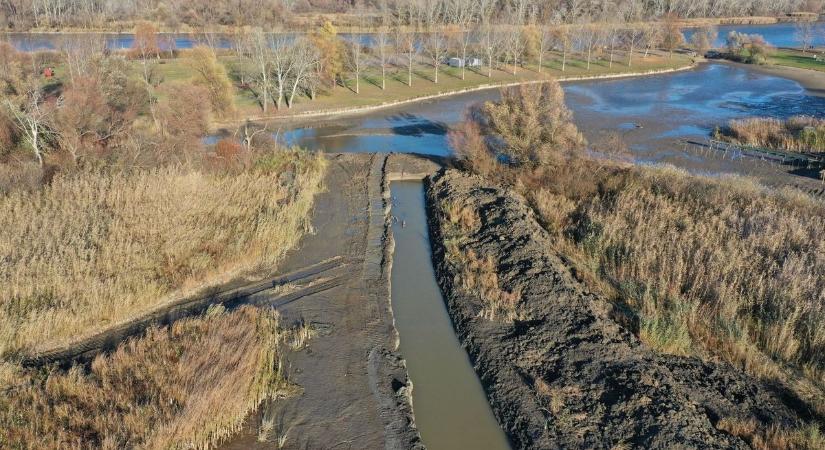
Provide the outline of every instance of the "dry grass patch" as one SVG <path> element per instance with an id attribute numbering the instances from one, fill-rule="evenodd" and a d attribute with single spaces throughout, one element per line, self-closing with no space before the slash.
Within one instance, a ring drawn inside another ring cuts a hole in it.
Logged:
<path id="1" fill-rule="evenodd" d="M 469 294 L 478 296 L 482 303 L 478 316 L 485 319 L 512 322 L 518 317 L 517 305 L 521 297 L 520 291 L 507 291 L 501 286 L 498 275 L 498 263 L 491 255 L 481 256 L 472 250 L 464 251 L 462 243 L 474 232 L 478 229 L 481 224 L 478 212 L 471 205 L 456 203 L 446 203 L 440 206 L 445 224 L 445 237 L 447 258 L 450 262 L 458 267 L 456 280 L 456 285 Z"/>
<path id="2" fill-rule="evenodd" d="M 278 315 L 274 310 L 244 307 L 231 313 L 213 308 L 205 317 L 181 320 L 170 327 L 150 329 L 145 337 L 128 341 L 110 355 L 97 357 L 89 369 L 75 367 L 68 371 L 54 369 L 26 370 L 6 364 L 1 387 L 8 390 L 0 399 L 0 447 L 51 449 L 76 448 L 211 448 L 240 427 L 246 416 L 264 400 L 286 395 L 294 390 L 283 378 L 278 352 L 282 336 L 278 328 Z"/>
<path id="3" fill-rule="evenodd" d="M 308 218 L 315 195 L 321 187 L 325 164 L 321 155 L 283 151 L 259 160 L 255 167 L 238 173 L 213 173 L 177 167 L 122 173 L 85 173 L 58 177 L 47 187 L 37 192 L 12 192 L 0 198 L 0 256 L 0 283 L 5 287 L 0 294 L 0 354 L 19 351 L 37 351 L 68 343 L 140 315 L 208 286 L 275 268 L 287 250 L 294 246 L 309 226 Z"/>
<path id="4" fill-rule="evenodd" d="M 792 152 L 825 152 L 825 120 L 807 116 L 798 116 L 785 120 L 769 118 L 752 118 L 730 121 L 728 125 L 716 132 L 717 137 L 725 141 L 733 143 Z"/>
<path id="5" fill-rule="evenodd" d="M 774 426 L 766 429 L 754 418 L 747 419 L 723 418 L 717 423 L 716 427 L 721 430 L 745 440 L 754 450 L 816 450 L 825 448 L 825 437 L 816 426 L 810 425 L 801 429 L 791 430 L 784 429 Z"/>

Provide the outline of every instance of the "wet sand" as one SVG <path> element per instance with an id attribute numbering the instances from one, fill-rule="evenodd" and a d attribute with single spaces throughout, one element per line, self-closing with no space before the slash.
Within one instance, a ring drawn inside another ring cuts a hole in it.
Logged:
<path id="1" fill-rule="evenodd" d="M 719 63 L 741 68 L 763 74 L 788 79 L 797 82 L 807 90 L 812 95 L 819 97 L 825 97 L 825 72 L 792 67 L 773 65 L 754 65 L 739 63 L 728 61 L 718 61 Z"/>

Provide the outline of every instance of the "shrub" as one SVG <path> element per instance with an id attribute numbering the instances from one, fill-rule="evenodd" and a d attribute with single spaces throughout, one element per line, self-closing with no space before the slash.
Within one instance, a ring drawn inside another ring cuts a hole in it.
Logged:
<path id="1" fill-rule="evenodd" d="M 88 369 L 77 365 L 66 372 L 58 369 L 28 370 L 5 363 L 0 368 L 0 386 L 5 392 L 0 398 L 0 443 L 3 447 L 52 449 L 77 448 L 212 448 L 239 428 L 250 411 L 255 410 L 263 400 L 284 395 L 293 390 L 285 381 L 279 360 L 280 334 L 277 311 L 245 307 L 234 312 L 223 312 L 220 308 L 211 310 L 205 317 L 178 321 L 171 327 L 150 329 L 144 338 L 131 340 L 109 355 L 97 357 Z"/>
<path id="2" fill-rule="evenodd" d="M 187 52 L 187 65 L 195 74 L 194 83 L 205 88 L 208 93 L 208 98 L 212 109 L 219 117 L 226 117 L 235 111 L 233 87 L 227 75 L 225 67 L 219 62 L 213 50 L 204 46 L 197 46 Z"/>
<path id="3" fill-rule="evenodd" d="M 785 121 L 771 118 L 749 118 L 730 121 L 727 126 L 717 132 L 717 137 L 723 140 L 738 144 L 795 152 L 825 152 L 825 120 L 807 116 L 795 116 Z"/>

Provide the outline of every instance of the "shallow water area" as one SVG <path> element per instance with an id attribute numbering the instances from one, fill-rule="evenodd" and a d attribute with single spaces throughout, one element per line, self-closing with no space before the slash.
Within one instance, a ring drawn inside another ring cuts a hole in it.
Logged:
<path id="1" fill-rule="evenodd" d="M 406 359 L 408 372 L 413 384 L 413 405 L 417 427 L 427 448 L 435 450 L 470 449 L 504 450 L 510 447 L 493 414 L 481 385 L 467 355 L 456 336 L 436 279 L 432 264 L 422 182 L 392 182 L 391 189 L 393 200 L 392 213 L 394 217 L 393 232 L 395 243 L 391 278 L 393 315 L 400 337 L 400 350 Z"/>

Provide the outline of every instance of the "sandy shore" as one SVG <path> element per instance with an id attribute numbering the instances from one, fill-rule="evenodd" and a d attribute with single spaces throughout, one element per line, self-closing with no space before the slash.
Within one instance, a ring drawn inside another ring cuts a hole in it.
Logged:
<path id="1" fill-rule="evenodd" d="M 725 64 L 768 75 L 789 79 L 798 83 L 815 96 L 821 97 L 825 97 L 825 72 L 792 67 L 773 65 L 758 65 L 738 63 L 729 61 L 717 60 L 713 62 Z"/>

